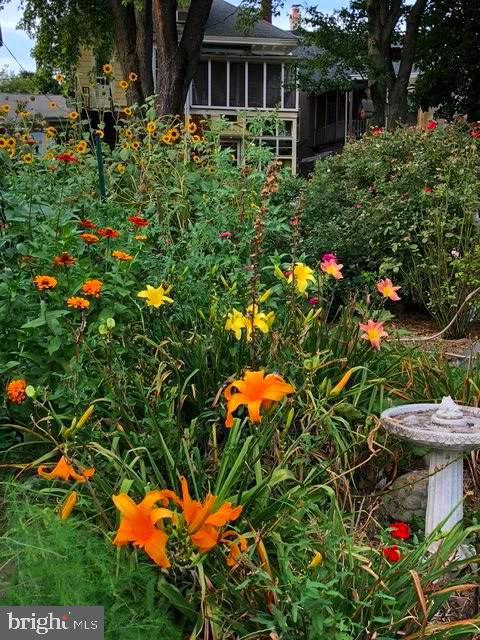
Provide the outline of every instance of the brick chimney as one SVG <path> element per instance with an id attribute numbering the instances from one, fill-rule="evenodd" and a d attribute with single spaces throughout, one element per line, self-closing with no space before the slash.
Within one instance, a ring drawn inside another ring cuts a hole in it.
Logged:
<path id="1" fill-rule="evenodd" d="M 293 31 L 297 29 L 301 26 L 301 5 L 295 4 L 291 6 L 290 14 L 289 18 L 290 30 Z"/>

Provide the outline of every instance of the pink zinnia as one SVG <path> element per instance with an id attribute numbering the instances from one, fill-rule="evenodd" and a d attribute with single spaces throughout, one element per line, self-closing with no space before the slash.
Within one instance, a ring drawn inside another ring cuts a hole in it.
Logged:
<path id="1" fill-rule="evenodd" d="M 232 238 L 233 234 L 233 233 L 228 231 L 224 231 L 224 232 L 219 233 L 219 238 L 222 239 L 228 239 Z"/>

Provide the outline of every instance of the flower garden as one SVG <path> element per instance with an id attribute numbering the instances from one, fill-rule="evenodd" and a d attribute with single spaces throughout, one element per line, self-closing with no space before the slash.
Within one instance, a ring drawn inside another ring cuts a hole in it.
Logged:
<path id="1" fill-rule="evenodd" d="M 472 637 L 479 626 L 474 615 L 445 616 L 451 596 L 476 590 L 469 560 L 452 559 L 452 552 L 463 540 L 476 545 L 479 526 L 472 495 L 467 495 L 464 523 L 446 535 L 434 533 L 443 544 L 431 554 L 420 516 L 407 523 L 389 518 L 382 501 L 395 477 L 422 466 L 424 452 L 387 437 L 378 420 L 383 409 L 406 402 L 436 401 L 449 394 L 461 403 L 478 404 L 480 372 L 474 363 L 468 372 L 452 366 L 441 353 L 423 351 L 392 321 L 398 309 L 420 308 L 445 324 L 454 318 L 454 331 L 464 332 L 473 314 L 454 317 L 466 295 L 478 285 L 478 237 L 473 219 L 479 203 L 479 135 L 463 122 L 427 129 L 373 130 L 338 156 L 322 162 L 309 182 L 291 176 L 263 148 L 247 137 L 245 164 L 240 168 L 219 144 L 220 129 L 187 120 L 157 120 L 150 105 L 128 111 L 118 124 L 118 143 L 111 149 L 75 110 L 63 130 L 47 129 L 50 145 L 41 157 L 30 152 L 34 123 L 27 113 L 18 114 L 16 129 L 0 137 L 1 188 L 0 199 L 0 377 L 4 391 L 0 404 L 1 541 L 0 546 L 0 604 L 102 605 L 106 614 L 105 638 L 378 640 Z M 473 456 L 467 484 L 473 494 L 479 481 Z M 99 196 L 99 148 L 105 175 L 106 197 Z M 251 122 L 251 132 L 270 125 L 268 118 Z"/>

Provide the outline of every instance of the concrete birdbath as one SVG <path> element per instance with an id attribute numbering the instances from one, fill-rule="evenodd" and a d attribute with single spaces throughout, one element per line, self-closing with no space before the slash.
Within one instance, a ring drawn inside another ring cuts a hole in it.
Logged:
<path id="1" fill-rule="evenodd" d="M 480 447 L 480 409 L 457 405 L 449 396 L 443 398 L 441 404 L 422 403 L 406 405 L 385 410 L 381 415 L 382 424 L 391 434 L 409 442 L 429 448 L 429 471 L 425 535 L 431 534 L 442 523 L 442 532 L 448 532 L 463 518 L 463 458 L 465 453 Z"/>

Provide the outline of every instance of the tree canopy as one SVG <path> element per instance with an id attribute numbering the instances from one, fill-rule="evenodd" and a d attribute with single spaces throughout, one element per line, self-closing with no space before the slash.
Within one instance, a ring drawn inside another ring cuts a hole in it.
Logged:
<path id="1" fill-rule="evenodd" d="M 419 70 L 420 74 L 415 87 L 415 97 L 418 104 L 424 108 L 439 105 L 438 114 L 450 120 L 455 114 L 466 114 L 472 122 L 480 120 L 480 3 L 467 0 L 436 0 L 429 8 L 425 16 L 415 63 Z"/>

